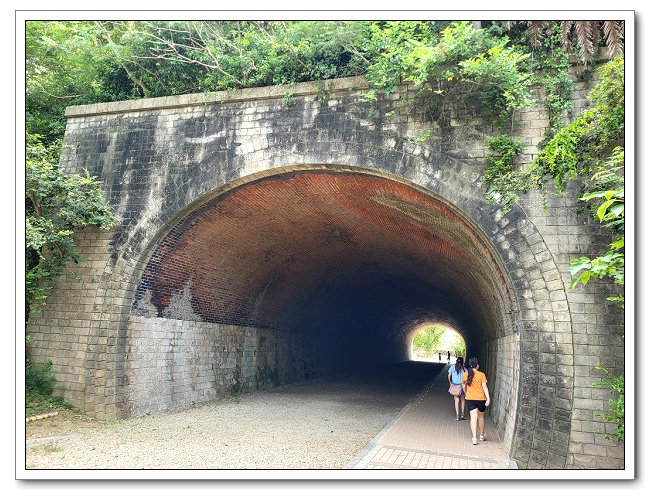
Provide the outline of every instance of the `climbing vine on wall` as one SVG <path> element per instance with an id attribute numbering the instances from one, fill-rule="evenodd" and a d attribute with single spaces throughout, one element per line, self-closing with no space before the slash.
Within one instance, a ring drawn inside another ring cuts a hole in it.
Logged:
<path id="1" fill-rule="evenodd" d="M 607 299 L 624 308 L 623 290 L 625 273 L 624 176 L 620 174 L 624 169 L 624 58 L 620 55 L 598 70 L 599 82 L 590 93 L 589 98 L 596 104 L 567 127 L 559 131 L 549 142 L 549 147 L 556 147 L 555 151 L 544 149 L 545 154 L 537 161 L 538 168 L 552 168 L 557 188 L 564 189 L 566 185 L 559 176 L 564 171 L 567 178 L 577 178 L 589 176 L 588 180 L 583 180 L 583 196 L 579 199 L 586 204 L 593 218 L 611 230 L 613 241 L 605 253 L 595 257 L 583 256 L 570 262 L 572 278 L 570 288 L 587 284 L 591 278 L 610 280 L 620 288 L 621 292 Z M 608 400 L 609 409 L 596 414 L 616 426 L 614 433 L 602 431 L 608 439 L 625 440 L 625 374 L 613 376 L 605 368 L 597 366 L 606 376 L 592 385 L 610 389 L 614 396 Z"/>
<path id="2" fill-rule="evenodd" d="M 545 133 L 544 137 L 538 147 L 542 148 L 567 122 L 571 115 L 573 108 L 572 96 L 575 89 L 573 81 L 569 75 L 571 53 L 566 51 L 562 45 L 562 36 L 559 22 L 548 26 L 547 35 L 539 43 L 539 47 L 534 47 L 531 54 L 532 69 L 535 75 L 532 83 L 539 87 L 542 93 L 541 99 L 549 119 L 549 127 Z M 585 70 L 580 74 L 586 74 Z"/>
<path id="3" fill-rule="evenodd" d="M 599 222 L 611 229 L 614 239 L 608 251 L 601 255 L 594 258 L 583 256 L 572 261 L 570 270 L 573 277 L 570 283 L 571 290 L 579 285 L 585 285 L 593 278 L 612 280 L 617 285 L 624 285 L 625 260 L 624 255 L 624 220 L 625 214 L 624 201 L 625 197 L 624 180 L 618 173 L 624 166 L 624 149 L 620 146 L 615 148 L 602 170 L 598 171 L 591 179 L 597 183 L 595 187 L 579 199 L 593 205 L 593 217 Z M 607 299 L 615 302 L 624 308 L 624 296 L 620 293 Z"/>
<path id="4" fill-rule="evenodd" d="M 387 94 L 395 91 L 400 83 L 413 84 L 417 89 L 417 95 L 432 109 L 431 118 L 444 122 L 451 117 L 451 110 L 461 102 L 477 98 L 485 113 L 499 127 L 511 126 L 514 111 L 528 107 L 534 101 L 529 89 L 533 75 L 528 69 L 527 61 L 529 54 L 510 45 L 508 37 L 495 35 L 490 29 L 475 29 L 469 21 L 456 21 L 442 29 L 438 37 L 412 36 L 421 23 L 413 23 L 405 33 L 405 23 L 392 22 L 374 26 L 372 43 L 381 48 L 381 56 L 368 66 L 367 77 L 373 87 L 369 96 L 374 99 L 380 91 Z"/>
<path id="5" fill-rule="evenodd" d="M 487 200 L 492 203 L 498 203 L 507 211 L 518 198 L 517 193 L 528 189 L 526 177 L 516 170 L 523 147 L 523 141 L 510 136 L 505 133 L 497 137 L 486 139 L 488 150 L 484 162 L 486 167 L 483 178 L 483 182 L 487 187 Z"/>
<path id="6" fill-rule="evenodd" d="M 115 222 L 115 217 L 103 198 L 100 182 L 88 175 L 65 175 L 58 167 L 60 146 L 57 142 L 45 147 L 38 136 L 27 135 L 25 196 L 26 210 L 26 301 L 27 313 L 32 309 L 37 309 L 45 303 L 51 282 L 62 273 L 66 265 L 71 261 L 78 262 L 81 258 L 76 250 L 73 236 L 74 230 L 90 225 L 96 225 L 103 229 L 109 229 Z"/>
<path id="7" fill-rule="evenodd" d="M 556 194 L 563 194 L 566 190 L 568 181 L 578 179 L 582 184 L 582 196 L 597 177 L 592 177 L 604 170 L 615 147 L 622 144 L 624 121 L 624 90 L 623 79 L 624 59 L 620 57 L 605 64 L 598 70 L 597 75 L 599 81 L 589 94 L 589 99 L 595 104 L 564 126 L 547 135 L 541 144 L 541 149 L 528 168 L 520 168 L 516 159 L 511 159 L 512 169 L 501 169 L 496 176 L 492 169 L 485 179 L 485 185 L 493 200 L 503 203 L 506 211 L 517 198 L 517 193 L 535 189 L 544 189 L 547 181 L 554 181 Z M 503 155 L 502 143 L 488 141 L 488 146 L 494 155 Z"/>
<path id="8" fill-rule="evenodd" d="M 599 412 L 595 415 L 602 417 L 605 421 L 616 425 L 614 433 L 602 431 L 607 439 L 618 439 L 623 442 L 625 438 L 625 383 L 623 375 L 613 376 L 602 366 L 595 367 L 605 374 L 605 378 L 593 383 L 594 387 L 608 388 L 615 392 L 616 396 L 608 400 L 610 407 L 607 412 Z"/>

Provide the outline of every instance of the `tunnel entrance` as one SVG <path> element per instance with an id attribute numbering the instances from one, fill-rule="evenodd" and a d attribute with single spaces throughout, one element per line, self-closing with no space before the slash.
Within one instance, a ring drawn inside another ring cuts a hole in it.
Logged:
<path id="1" fill-rule="evenodd" d="M 124 349 L 125 373 L 129 381 L 123 396 L 128 414 L 134 415 L 209 401 L 224 394 L 261 388 L 318 376 L 385 366 L 410 360 L 414 328 L 424 324 L 443 324 L 463 334 L 467 351 L 479 356 L 488 372 L 497 372 L 495 353 L 505 349 L 498 339 L 511 329 L 509 284 L 489 239 L 468 217 L 445 200 L 408 181 L 374 171 L 328 166 L 305 166 L 254 175 L 211 194 L 187 209 L 152 245 L 133 302 Z"/>
<path id="2" fill-rule="evenodd" d="M 411 351 L 410 360 L 414 361 L 448 363 L 446 362 L 455 363 L 457 357 L 461 357 L 466 358 L 466 345 L 463 336 L 452 328 L 447 327 L 439 324 L 428 324 L 416 327 L 411 334 Z"/>

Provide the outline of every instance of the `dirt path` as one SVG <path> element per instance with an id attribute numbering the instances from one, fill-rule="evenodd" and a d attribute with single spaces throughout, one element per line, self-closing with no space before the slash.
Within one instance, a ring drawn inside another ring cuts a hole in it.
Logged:
<path id="1" fill-rule="evenodd" d="M 317 379 L 222 400 L 195 408 L 119 421 L 92 421 L 70 412 L 62 412 L 57 417 L 27 424 L 26 468 L 31 469 L 341 469 L 379 432 L 384 428 L 419 391 L 424 381 L 421 375 L 401 378 L 385 373 L 381 377 L 369 376 Z"/>

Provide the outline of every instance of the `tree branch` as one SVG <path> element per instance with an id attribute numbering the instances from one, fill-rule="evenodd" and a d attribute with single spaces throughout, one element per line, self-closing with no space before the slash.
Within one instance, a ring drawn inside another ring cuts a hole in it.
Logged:
<path id="1" fill-rule="evenodd" d="M 30 190 L 26 192 L 26 196 L 29 198 L 33 205 L 36 213 L 37 218 L 42 218 L 42 214 L 40 205 L 37 200 L 35 194 L 33 190 Z"/>

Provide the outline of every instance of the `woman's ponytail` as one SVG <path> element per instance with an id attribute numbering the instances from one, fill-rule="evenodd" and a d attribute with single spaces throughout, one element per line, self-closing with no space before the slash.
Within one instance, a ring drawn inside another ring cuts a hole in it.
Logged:
<path id="1" fill-rule="evenodd" d="M 468 372 L 467 385 L 470 386 L 474 377 L 474 369 L 476 369 L 478 365 L 478 359 L 475 357 L 469 359 L 468 364 Z"/>
<path id="2" fill-rule="evenodd" d="M 456 373 L 461 373 L 463 369 L 463 358 L 461 357 L 457 357 L 455 368 Z"/>

